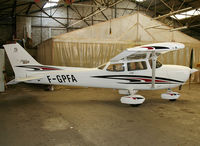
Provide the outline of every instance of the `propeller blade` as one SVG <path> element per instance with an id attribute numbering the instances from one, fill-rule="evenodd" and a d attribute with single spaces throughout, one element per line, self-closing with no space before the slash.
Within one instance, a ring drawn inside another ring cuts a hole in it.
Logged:
<path id="1" fill-rule="evenodd" d="M 190 73 L 189 80 L 189 90 L 190 88 L 191 79 L 191 75 Z"/>
<path id="2" fill-rule="evenodd" d="M 182 89 L 182 85 L 180 85 L 179 88 L 180 91 Z"/>
<path id="3" fill-rule="evenodd" d="M 193 66 L 193 48 L 191 49 L 190 58 L 189 66 L 192 70 Z M 190 88 L 191 78 L 192 74 L 190 72 L 189 81 L 189 90 Z"/>
<path id="4" fill-rule="evenodd" d="M 193 47 L 191 51 L 190 58 L 189 66 L 192 70 L 193 66 Z"/>

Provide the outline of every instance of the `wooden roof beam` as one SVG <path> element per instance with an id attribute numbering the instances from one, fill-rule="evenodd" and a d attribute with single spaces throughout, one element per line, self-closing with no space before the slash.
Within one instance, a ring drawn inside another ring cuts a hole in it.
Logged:
<path id="1" fill-rule="evenodd" d="M 159 19 L 170 16 L 180 13 L 194 9 L 191 7 L 187 7 L 189 8 L 185 8 L 180 10 L 174 11 L 164 15 L 153 18 L 155 20 Z"/>
<path id="2" fill-rule="evenodd" d="M 85 17 L 83 19 L 76 22 L 68 26 L 69 27 L 70 27 L 81 22 L 86 19 L 93 16 L 98 14 L 107 9 L 114 6 L 119 3 L 123 1 L 124 0 L 118 0 L 118 1 L 113 3 L 106 7 L 101 9 L 101 10 L 96 11 L 93 13 L 92 13 Z"/>

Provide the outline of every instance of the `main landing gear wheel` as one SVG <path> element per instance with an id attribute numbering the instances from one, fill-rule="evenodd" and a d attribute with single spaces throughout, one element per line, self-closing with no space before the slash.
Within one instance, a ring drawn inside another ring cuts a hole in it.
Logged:
<path id="1" fill-rule="evenodd" d="M 130 104 L 131 107 L 138 107 L 142 104 Z"/>
<path id="2" fill-rule="evenodd" d="M 171 101 L 176 101 L 180 96 L 181 95 L 177 92 L 174 92 L 170 89 L 168 89 L 167 93 L 165 93 L 161 94 L 161 98 L 164 99 Z"/>
<path id="3" fill-rule="evenodd" d="M 143 96 L 139 95 L 127 95 L 129 96 L 125 96 L 121 97 L 120 101 L 122 102 L 120 103 L 128 104 L 134 107 L 136 107 L 142 104 L 145 100 L 145 98 Z"/>

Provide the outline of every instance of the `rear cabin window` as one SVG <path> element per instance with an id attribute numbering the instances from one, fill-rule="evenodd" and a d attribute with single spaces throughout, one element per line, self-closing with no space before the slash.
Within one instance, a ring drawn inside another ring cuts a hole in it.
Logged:
<path id="1" fill-rule="evenodd" d="M 119 63 L 117 64 L 111 64 L 107 67 L 107 71 L 119 72 L 124 71 L 124 63 Z"/>
<path id="2" fill-rule="evenodd" d="M 127 63 L 128 71 L 142 70 L 148 69 L 147 68 L 147 66 L 145 61 L 140 61 L 142 62 L 131 62 Z"/>

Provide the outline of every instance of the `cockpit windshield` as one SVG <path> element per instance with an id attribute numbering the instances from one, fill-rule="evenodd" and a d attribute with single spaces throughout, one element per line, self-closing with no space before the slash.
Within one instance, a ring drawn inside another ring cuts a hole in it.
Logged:
<path id="1" fill-rule="evenodd" d="M 160 68 L 162 65 L 157 59 L 156 64 L 156 68 Z M 152 58 L 151 60 L 150 58 L 149 63 L 152 69 Z"/>

